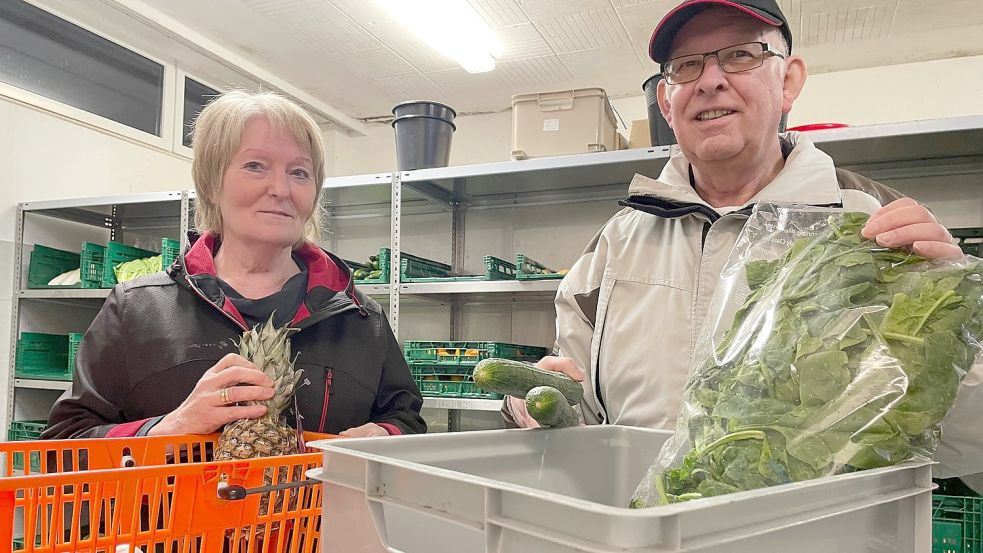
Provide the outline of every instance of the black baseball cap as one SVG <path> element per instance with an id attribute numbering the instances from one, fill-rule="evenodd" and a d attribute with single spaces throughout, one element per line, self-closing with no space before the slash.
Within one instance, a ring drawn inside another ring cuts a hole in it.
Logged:
<path id="1" fill-rule="evenodd" d="M 649 49 L 649 56 L 658 63 L 663 64 L 668 60 L 671 47 L 675 35 L 688 20 L 698 13 L 714 6 L 730 7 L 741 11 L 765 23 L 779 28 L 788 43 L 790 50 L 792 43 L 792 36 L 787 20 L 776 2 L 771 0 L 686 0 L 667 14 L 656 27 L 650 40 Z"/>

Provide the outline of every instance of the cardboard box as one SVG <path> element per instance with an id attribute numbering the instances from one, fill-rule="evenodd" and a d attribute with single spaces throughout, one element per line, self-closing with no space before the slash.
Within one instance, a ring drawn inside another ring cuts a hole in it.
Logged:
<path id="1" fill-rule="evenodd" d="M 648 119 L 633 120 L 630 124 L 628 147 L 629 149 L 640 148 L 647 148 L 652 146 Z"/>

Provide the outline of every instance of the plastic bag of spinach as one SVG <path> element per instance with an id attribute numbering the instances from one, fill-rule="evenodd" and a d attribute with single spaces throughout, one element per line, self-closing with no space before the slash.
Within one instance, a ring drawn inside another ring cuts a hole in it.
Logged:
<path id="1" fill-rule="evenodd" d="M 911 459 L 930 459 L 939 441 L 941 423 L 952 405 L 961 379 L 975 362 L 983 330 L 983 263 L 972 256 L 958 262 L 929 261 L 902 250 L 884 248 L 860 236 L 867 214 L 764 205 L 755 210 L 738 239 L 712 301 L 701 347 L 696 353 L 675 434 L 638 485 L 630 507 L 655 506 L 885 466 Z"/>

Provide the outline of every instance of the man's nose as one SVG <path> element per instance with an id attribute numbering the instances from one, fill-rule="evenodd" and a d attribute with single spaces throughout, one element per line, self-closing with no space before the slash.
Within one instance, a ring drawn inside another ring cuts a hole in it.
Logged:
<path id="1" fill-rule="evenodd" d="M 719 63 L 719 58 L 715 55 L 705 57 L 703 70 L 696 83 L 698 92 L 707 93 L 711 91 L 718 91 L 723 90 L 727 87 L 728 83 L 725 73 Z"/>

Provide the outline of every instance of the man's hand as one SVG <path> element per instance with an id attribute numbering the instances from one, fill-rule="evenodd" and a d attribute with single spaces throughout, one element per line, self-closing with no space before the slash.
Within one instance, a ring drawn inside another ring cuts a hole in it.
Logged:
<path id="1" fill-rule="evenodd" d="M 962 258 L 963 254 L 951 235 L 924 206 L 909 198 L 901 198 L 875 211 L 862 230 L 862 235 L 866 238 L 875 240 L 882 247 L 909 248 L 916 254 L 929 259 L 942 259 L 957 260 Z"/>
<path id="2" fill-rule="evenodd" d="M 536 367 L 544 370 L 563 373 L 575 381 L 580 382 L 584 381 L 584 374 L 576 365 L 573 359 L 567 357 L 547 356 L 536 363 Z"/>
<path id="3" fill-rule="evenodd" d="M 576 365 L 573 359 L 565 357 L 547 356 L 536 363 L 536 367 L 544 370 L 562 373 L 574 380 L 581 383 L 584 379 L 584 374 Z M 521 428 L 539 428 L 540 424 L 529 414 L 525 403 L 525 399 L 511 396 L 507 396 L 506 401 L 514 423 Z"/>

